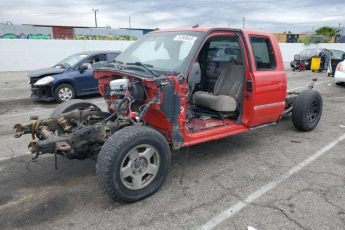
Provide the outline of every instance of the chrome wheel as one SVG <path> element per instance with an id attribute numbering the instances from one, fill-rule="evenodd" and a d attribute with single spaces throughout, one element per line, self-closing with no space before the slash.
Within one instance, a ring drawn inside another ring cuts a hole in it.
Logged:
<path id="1" fill-rule="evenodd" d="M 141 189 L 145 187 L 151 183 L 154 179 L 159 171 L 160 163 L 159 155 L 157 151 L 153 146 L 146 144 L 142 145 L 139 145 L 130 150 L 124 158 L 121 165 L 120 174 L 121 180 L 124 186 L 132 190 L 136 190 Z"/>
<path id="2" fill-rule="evenodd" d="M 61 101 L 67 101 L 73 98 L 73 92 L 71 88 L 67 87 L 64 87 L 60 88 L 58 92 L 58 96 Z"/>

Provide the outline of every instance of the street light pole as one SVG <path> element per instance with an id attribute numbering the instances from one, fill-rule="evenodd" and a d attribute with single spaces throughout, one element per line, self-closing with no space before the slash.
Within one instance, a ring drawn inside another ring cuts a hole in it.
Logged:
<path id="1" fill-rule="evenodd" d="M 96 29 L 97 27 L 97 15 L 98 9 L 92 9 L 92 11 L 94 12 L 95 24 Z"/>
<path id="2" fill-rule="evenodd" d="M 241 18 L 243 19 L 243 25 L 242 26 L 244 30 L 245 27 L 245 22 L 246 18 L 245 17 Z"/>

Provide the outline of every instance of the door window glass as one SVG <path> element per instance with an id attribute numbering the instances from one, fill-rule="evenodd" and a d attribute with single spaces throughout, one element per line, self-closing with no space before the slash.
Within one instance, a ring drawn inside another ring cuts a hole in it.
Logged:
<path id="1" fill-rule="evenodd" d="M 229 62 L 234 63 L 232 64 L 242 65 L 243 60 L 242 59 L 242 54 L 237 36 L 225 36 L 223 37 L 217 37 L 211 38 L 207 52 L 206 65 L 206 76 L 211 77 L 217 78 L 224 68 Z"/>
<path id="2" fill-rule="evenodd" d="M 276 66 L 275 57 L 273 49 L 270 41 L 269 38 L 263 37 L 251 37 L 251 43 L 255 57 L 255 61 L 257 70 L 263 70 L 274 69 Z"/>
<path id="3" fill-rule="evenodd" d="M 99 54 L 101 55 L 97 55 L 89 58 L 84 61 L 83 64 L 87 64 L 89 70 L 90 69 L 94 69 L 102 66 L 106 64 L 107 64 L 107 59 L 105 54 Z"/>
<path id="4" fill-rule="evenodd" d="M 204 47 L 205 51 L 201 55 L 202 59 L 200 59 L 201 67 L 203 71 L 203 83 L 205 91 L 213 92 L 216 83 L 219 77 L 226 67 L 231 66 L 239 66 L 243 65 L 243 60 L 241 46 L 237 36 L 215 36 L 217 37 L 212 37 L 206 42 Z M 227 76 L 226 81 L 236 78 L 238 76 Z"/>

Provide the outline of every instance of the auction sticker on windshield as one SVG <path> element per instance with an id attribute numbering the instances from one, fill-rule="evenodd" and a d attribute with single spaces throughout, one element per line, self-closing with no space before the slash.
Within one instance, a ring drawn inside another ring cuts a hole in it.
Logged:
<path id="1" fill-rule="evenodd" d="M 174 39 L 173 40 L 177 41 L 181 41 L 194 43 L 196 41 L 197 37 L 188 35 L 176 35 Z"/>

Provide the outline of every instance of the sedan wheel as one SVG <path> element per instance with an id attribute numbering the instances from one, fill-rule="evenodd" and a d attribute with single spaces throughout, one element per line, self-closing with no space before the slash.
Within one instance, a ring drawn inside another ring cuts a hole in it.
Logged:
<path id="1" fill-rule="evenodd" d="M 75 92 L 72 86 L 71 86 L 67 84 L 62 84 L 58 86 L 55 91 L 55 96 L 56 98 L 59 102 L 63 102 L 68 101 L 74 98 L 75 96 Z"/>
<path id="2" fill-rule="evenodd" d="M 62 88 L 61 88 L 58 93 L 59 97 L 62 101 L 67 101 L 71 99 L 72 99 L 73 95 L 72 90 L 70 88 L 66 87 Z"/>

